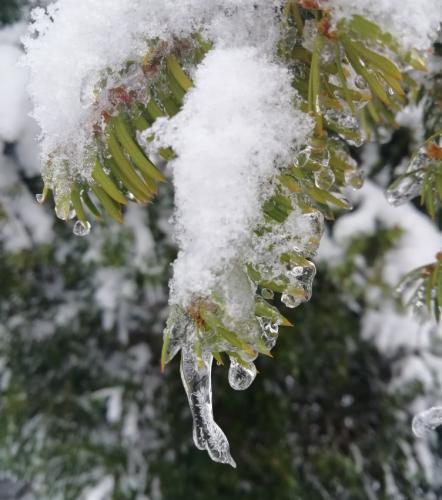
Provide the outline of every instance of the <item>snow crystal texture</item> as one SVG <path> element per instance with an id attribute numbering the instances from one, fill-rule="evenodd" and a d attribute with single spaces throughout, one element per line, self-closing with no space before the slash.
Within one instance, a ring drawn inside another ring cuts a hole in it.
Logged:
<path id="1" fill-rule="evenodd" d="M 157 135 L 177 153 L 177 159 L 172 162 L 175 190 L 177 236 L 180 252 L 174 267 L 173 301 L 186 304 L 191 300 L 192 293 L 202 296 L 213 290 L 220 275 L 227 265 L 247 253 L 252 233 L 260 218 L 262 201 L 272 190 L 272 177 L 279 172 L 278 167 L 286 167 L 292 158 L 294 147 L 305 139 L 311 128 L 311 120 L 292 106 L 295 96 L 288 71 L 272 62 L 253 47 L 239 48 L 221 48 L 212 50 L 197 70 L 194 89 L 189 93 L 182 112 L 165 124 L 158 122 Z"/>

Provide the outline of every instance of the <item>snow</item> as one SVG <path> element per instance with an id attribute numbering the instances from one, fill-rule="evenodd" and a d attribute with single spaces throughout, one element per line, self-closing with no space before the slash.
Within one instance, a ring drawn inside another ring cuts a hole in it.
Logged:
<path id="1" fill-rule="evenodd" d="M 47 213 L 43 207 L 38 206 L 33 195 L 21 182 L 16 170 L 16 166 L 12 160 L 1 154 L 0 155 L 0 206 L 7 216 L 0 219 L 0 238 L 4 243 L 4 249 L 9 252 L 15 252 L 27 248 L 31 248 L 37 243 L 44 243 L 52 240 L 52 217 Z M 2 144 L 0 140 L 0 149 Z"/>
<path id="2" fill-rule="evenodd" d="M 126 227 L 131 228 L 134 234 L 133 251 L 134 255 L 133 260 L 135 264 L 138 268 L 147 270 L 148 262 L 148 258 L 154 255 L 155 242 L 148 226 L 147 216 L 145 208 L 137 205 L 129 205 L 125 217 L 125 223 Z"/>
<path id="3" fill-rule="evenodd" d="M 98 286 L 95 295 L 95 302 L 99 305 L 103 312 L 102 319 L 102 326 L 104 330 L 111 330 L 120 319 L 121 315 L 125 316 L 124 303 L 134 295 L 134 284 L 129 280 L 125 278 L 124 269 L 115 267 L 104 267 L 97 272 L 97 280 Z"/>
<path id="4" fill-rule="evenodd" d="M 96 486 L 87 490 L 82 497 L 82 500 L 107 500 L 111 498 L 114 487 L 115 481 L 112 476 L 104 476 Z"/>
<path id="5" fill-rule="evenodd" d="M 43 207 L 38 206 L 33 195 L 21 181 L 17 171 L 17 166 L 13 160 L 3 154 L 4 142 L 15 143 L 17 157 L 21 168 L 26 174 L 35 175 L 38 163 L 35 138 L 37 134 L 35 123 L 26 116 L 30 109 L 29 99 L 27 95 L 26 88 L 29 76 L 28 71 L 18 64 L 23 55 L 18 41 L 25 29 L 25 24 L 18 23 L 0 31 L 0 168 L 1 172 L 0 181 L 0 204 L 6 215 L 0 222 L 0 236 L 4 243 L 4 247 L 6 251 L 12 252 L 31 247 L 36 244 L 50 241 L 52 237 L 52 219 Z"/>
<path id="6" fill-rule="evenodd" d="M 327 238 L 324 245 L 320 247 L 319 260 L 326 260 L 332 264 L 340 261 L 346 244 L 353 238 L 364 234 L 368 235 L 377 232 L 376 224 L 380 222 L 387 228 L 400 227 L 403 233 L 397 246 L 386 254 L 383 278 L 394 290 L 403 275 L 420 266 L 431 262 L 442 245 L 442 235 L 427 216 L 416 210 L 410 203 L 396 208 L 387 203 L 383 190 L 367 180 L 362 189 L 353 194 L 352 201 L 359 206 L 355 211 L 339 218 L 335 225 L 331 239 Z M 382 352 L 392 353 L 405 346 L 411 350 L 429 348 L 435 329 L 433 322 L 422 323 L 410 312 L 403 314 L 398 311 L 393 303 L 385 300 L 379 309 L 370 309 L 365 312 L 363 319 L 363 336 L 374 339 Z M 424 380 L 427 375 L 423 374 Z"/>
<path id="7" fill-rule="evenodd" d="M 395 286 L 403 274 L 419 266 L 433 261 L 437 252 L 442 245 L 442 236 L 428 217 L 414 208 L 410 203 L 399 207 L 392 206 L 388 203 L 382 190 L 368 180 L 361 190 L 353 194 L 352 201 L 358 205 L 358 210 L 339 219 L 334 229 L 334 240 L 342 242 L 346 241 L 360 233 L 373 233 L 376 228 L 376 222 L 382 222 L 387 227 L 400 227 L 405 230 L 398 247 L 388 254 L 384 277 L 389 284 Z"/>
<path id="8" fill-rule="evenodd" d="M 399 111 L 396 115 L 396 122 L 401 126 L 409 129 L 413 135 L 413 139 L 416 146 L 420 144 L 424 141 L 425 137 L 425 131 L 423 125 L 424 120 L 423 119 L 424 108 L 425 104 L 424 98 L 419 104 L 411 104 L 405 107 Z"/>
<path id="9" fill-rule="evenodd" d="M 11 44 L 7 44 L 0 41 L 0 113 L 0 138 L 7 142 L 14 142 L 19 138 L 26 121 L 26 117 L 29 105 L 25 90 L 28 78 L 26 69 L 17 64 L 22 55 L 21 49 Z"/>
<path id="10" fill-rule="evenodd" d="M 195 74 L 195 86 L 188 95 L 182 111 L 168 122 L 159 121 L 154 128 L 158 138 L 173 147 L 178 157 L 171 164 L 175 189 L 175 213 L 176 237 L 181 251 L 174 265 L 174 279 L 172 285 L 172 303 L 189 304 L 193 295 L 207 296 L 215 289 L 222 274 L 237 260 L 247 254 L 254 229 L 262 216 L 261 205 L 272 189 L 272 178 L 279 173 L 278 168 L 289 164 L 294 148 L 305 140 L 311 128 L 311 121 L 306 115 L 294 109 L 292 103 L 296 96 L 291 86 L 289 73 L 253 47 L 238 48 L 219 48 L 210 52 Z"/>
<path id="11" fill-rule="evenodd" d="M 382 278 L 394 289 L 402 276 L 417 267 L 433 261 L 436 253 L 442 247 L 442 235 L 428 217 L 408 203 L 398 207 L 391 206 L 386 200 L 383 189 L 366 180 L 362 189 L 352 195 L 352 200 L 357 207 L 354 212 L 341 216 L 336 223 L 332 234 L 324 237 L 320 248 L 319 259 L 327 262 L 332 266 L 342 261 L 346 245 L 352 237 L 374 234 L 376 230 L 376 223 L 380 222 L 386 227 L 401 227 L 403 233 L 397 245 L 386 254 Z M 362 314 L 362 336 L 375 344 L 383 356 L 390 359 L 393 377 L 389 387 L 393 392 L 417 381 L 421 383 L 423 388 L 422 396 L 414 400 L 409 410 L 416 414 L 427 409 L 433 405 L 441 403 L 438 392 L 442 386 L 442 364 L 439 357 L 431 352 L 442 337 L 442 328 L 430 318 L 418 318 L 411 310 L 399 311 L 393 300 L 380 297 L 371 303 L 378 305 L 366 307 Z M 432 484 L 439 474 L 428 443 L 416 442 L 413 448 L 418 457 L 428 479 Z M 374 290 L 372 286 L 367 286 L 366 298 L 373 297 Z M 366 158 L 367 164 L 372 163 L 372 158 Z"/>
<path id="12" fill-rule="evenodd" d="M 405 48 L 411 49 L 426 50 L 431 48 L 432 43 L 436 40 L 442 19 L 442 2 L 438 0 L 334 0 L 321 0 L 323 7 L 331 11 L 334 20 L 350 18 L 354 15 L 362 15 L 375 22 L 380 26 L 382 30 L 393 35 L 398 42 Z"/>
<path id="13" fill-rule="evenodd" d="M 244 36 L 252 41 L 265 38 L 267 46 L 273 47 L 276 37 L 276 8 L 282 1 L 252 0 L 207 2 L 203 0 L 174 1 L 134 0 L 129 3 L 124 0 L 85 0 L 81 2 L 74 0 L 60 0 L 46 9 L 35 8 L 32 15 L 33 21 L 28 36 L 23 40 L 27 50 L 26 63 L 30 68 L 32 77 L 29 89 L 35 105 L 33 113 L 43 132 L 41 142 L 43 163 L 56 150 L 58 155 L 66 155 L 70 162 L 71 173 L 81 173 L 88 179 L 90 167 L 84 165 L 86 150 L 90 145 L 93 125 L 100 116 L 100 109 L 94 111 L 80 102 L 85 85 L 94 86 L 107 69 L 111 68 L 114 75 L 125 66 L 128 60 L 141 61 L 148 51 L 148 40 L 158 39 L 169 41 L 176 37 L 184 37 L 193 32 L 203 30 L 203 34 L 221 44 L 227 45 L 242 43 Z"/>

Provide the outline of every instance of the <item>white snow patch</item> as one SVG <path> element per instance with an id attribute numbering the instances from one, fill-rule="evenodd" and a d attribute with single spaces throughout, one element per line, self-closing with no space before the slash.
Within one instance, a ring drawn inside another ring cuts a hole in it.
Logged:
<path id="1" fill-rule="evenodd" d="M 178 157 L 171 164 L 175 189 L 175 212 L 176 236 L 181 251 L 174 265 L 174 277 L 172 285 L 172 303 L 188 304 L 194 294 L 207 296 L 228 271 L 229 265 L 248 251 L 253 230 L 260 219 L 262 201 L 271 190 L 272 177 L 278 173 L 278 168 L 289 165 L 295 147 L 304 141 L 311 129 L 311 121 L 307 115 L 295 109 L 292 102 L 296 98 L 288 71 L 271 60 L 254 47 L 220 48 L 212 50 L 196 71 L 194 88 L 187 94 L 183 110 L 171 120 L 157 121 L 153 129 L 162 142 L 172 146 Z"/>
<path id="2" fill-rule="evenodd" d="M 394 207 L 387 202 L 383 190 L 377 187 L 372 183 L 367 181 L 362 189 L 354 194 L 353 201 L 360 204 L 355 212 L 341 217 L 335 225 L 333 237 L 335 241 L 344 242 L 361 233 L 373 233 L 376 228 L 376 222 L 381 222 L 387 227 L 402 227 L 404 233 L 397 248 L 390 252 L 387 256 L 384 278 L 392 286 L 396 285 L 404 273 L 408 272 L 417 267 L 433 261 L 442 244 L 442 235 L 427 216 L 417 210 L 410 204 L 406 204 L 399 207 Z"/>
<path id="3" fill-rule="evenodd" d="M 0 219 L 0 238 L 4 243 L 5 251 L 16 252 L 26 248 L 30 248 L 37 243 L 44 243 L 52 240 L 52 228 L 53 220 L 45 210 L 44 207 L 38 205 L 34 197 L 29 191 L 21 182 L 16 172 L 17 168 L 16 164 L 10 159 L 0 154 L 0 206 L 7 216 Z M 3 146 L 0 140 L 0 150 Z"/>
<path id="4" fill-rule="evenodd" d="M 323 7 L 330 10 L 334 19 L 350 18 L 354 15 L 362 15 L 375 22 L 386 32 L 392 34 L 399 43 L 406 48 L 425 50 L 431 48 L 432 43 L 436 40 L 442 19 L 442 2 L 437 0 L 322 0 Z"/>
<path id="5" fill-rule="evenodd" d="M 115 73 L 124 68 L 128 60 L 141 61 L 148 51 L 148 41 L 154 39 L 171 40 L 175 37 L 182 37 L 198 31 L 218 44 L 229 46 L 243 43 L 247 40 L 255 44 L 259 39 L 262 50 L 273 51 L 279 28 L 277 11 L 283 0 L 185 0 L 181 1 L 171 0 L 81 0 L 59 0 L 45 9 L 40 8 L 34 9 L 29 34 L 23 39 L 27 52 L 25 62 L 30 68 L 32 77 L 29 89 L 35 105 L 34 115 L 42 130 L 42 161 L 47 161 L 49 155 L 55 151 L 68 156 L 73 173 L 84 172 L 86 179 L 88 166 L 84 166 L 85 148 L 91 140 L 93 123 L 100 119 L 87 107 L 81 104 L 81 94 L 85 83 L 97 82 L 103 73 L 110 69 Z"/>
<path id="6" fill-rule="evenodd" d="M 108 475 L 103 477 L 100 481 L 95 487 L 87 489 L 83 495 L 81 500 L 108 500 L 112 497 L 112 493 L 114 489 L 115 481 L 113 476 Z"/>
<path id="7" fill-rule="evenodd" d="M 28 73 L 26 69 L 18 65 L 18 62 L 22 56 L 22 52 L 19 48 L 9 44 L 4 44 L 0 43 L 0 139 L 9 142 L 15 142 L 19 137 L 27 119 L 26 115 L 29 109 L 29 103 L 25 91 L 28 80 Z"/>

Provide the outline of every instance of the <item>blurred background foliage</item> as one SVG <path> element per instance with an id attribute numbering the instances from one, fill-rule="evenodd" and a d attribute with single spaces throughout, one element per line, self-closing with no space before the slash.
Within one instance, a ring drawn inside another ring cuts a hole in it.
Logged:
<path id="1" fill-rule="evenodd" d="M 23 0 L 2 0 L 2 3 L 0 11 L 0 24 L 5 24 L 10 23 L 16 21 L 20 18 L 21 13 L 21 9 L 26 2 Z"/>
<path id="2" fill-rule="evenodd" d="M 389 254 L 400 245 L 406 227 L 375 219 L 373 227 L 360 227 L 353 237 L 336 241 L 333 224 L 329 223 L 326 245 L 340 248 L 338 260 L 328 251 L 318 259 L 318 273 L 311 302 L 292 313 L 275 300 L 295 326 L 282 329 L 273 359 L 260 357 L 258 379 L 247 392 L 233 392 L 226 383 L 226 367 L 216 367 L 214 378 L 215 412 L 220 425 L 227 431 L 238 470 L 217 465 L 192 446 L 190 413 L 180 381 L 178 362 L 171 363 L 164 374 L 160 373 L 161 334 L 167 311 L 167 282 L 175 251 L 167 221 L 171 214 L 172 195 L 168 187 L 148 209 L 131 207 L 124 228 L 115 224 L 95 225 L 89 238 L 75 238 L 65 224 L 55 220 L 52 210 L 28 201 L 41 187 L 35 150 L 23 143 L 24 128 L 14 141 L 1 140 L 0 177 L 0 468 L 4 498 L 29 498 L 41 500 L 107 499 L 222 500 L 283 500 L 442 499 L 442 488 L 437 479 L 442 442 L 435 433 L 430 440 L 417 443 L 411 433 L 410 421 L 416 408 L 428 406 L 438 392 L 440 373 L 435 362 L 425 371 L 415 365 L 441 353 L 436 326 L 426 317 L 427 342 L 408 343 L 407 338 L 385 349 L 383 338 L 367 335 L 367 310 L 381 314 L 381 325 L 385 303 L 391 304 L 391 314 L 420 331 L 422 324 L 406 315 L 384 273 Z M 353 151 L 374 183 L 384 188 L 394 176 L 395 170 L 413 151 L 413 128 L 404 126 L 394 132 L 383 130 L 369 152 Z M 3 0 L 0 4 L 0 24 L 11 23 L 28 14 L 21 0 Z M 435 75 L 431 94 L 440 104 L 441 78 Z M 427 106 L 427 122 L 435 106 Z M 361 209 L 356 198 L 354 214 Z"/>

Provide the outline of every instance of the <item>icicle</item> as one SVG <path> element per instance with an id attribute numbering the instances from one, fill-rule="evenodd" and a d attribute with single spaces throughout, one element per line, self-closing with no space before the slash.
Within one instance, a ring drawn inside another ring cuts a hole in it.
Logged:
<path id="1" fill-rule="evenodd" d="M 213 419 L 212 398 L 211 377 L 211 370 L 213 358 L 212 353 L 203 351 L 200 358 L 197 356 L 194 343 L 195 333 L 187 331 L 187 338 L 182 347 L 181 368 L 181 376 L 188 399 L 193 419 L 193 439 L 196 447 L 202 450 L 206 449 L 211 459 L 217 462 L 228 464 L 236 468 L 236 464 L 230 454 L 229 445 L 227 438 L 223 432 Z M 190 328 L 194 329 L 193 324 Z"/>
<path id="2" fill-rule="evenodd" d="M 433 407 L 429 409 L 419 413 L 413 418 L 412 425 L 412 430 L 416 437 L 420 438 L 424 437 L 430 431 L 434 430 L 442 424 L 442 407 Z"/>

